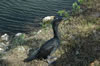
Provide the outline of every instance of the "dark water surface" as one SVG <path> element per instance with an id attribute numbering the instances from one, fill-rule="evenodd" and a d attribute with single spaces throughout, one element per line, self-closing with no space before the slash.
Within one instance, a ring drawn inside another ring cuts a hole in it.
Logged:
<path id="1" fill-rule="evenodd" d="M 51 15 L 55 15 L 58 10 L 66 9 L 70 9 L 72 7 L 72 3 L 76 0 L 0 0 L 0 33 L 11 33 L 24 32 L 28 32 L 38 27 L 39 27 L 40 23 L 39 25 L 41 18 L 43 18 L 45 16 Z"/>

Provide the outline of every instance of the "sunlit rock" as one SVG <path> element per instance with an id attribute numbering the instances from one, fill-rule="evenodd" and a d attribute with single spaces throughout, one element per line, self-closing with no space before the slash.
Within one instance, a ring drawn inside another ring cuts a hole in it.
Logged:
<path id="1" fill-rule="evenodd" d="M 3 52 L 8 48 L 6 44 L 2 42 L 0 44 L 0 52 Z"/>
<path id="2" fill-rule="evenodd" d="M 48 17 L 44 17 L 42 21 L 44 22 L 42 23 L 47 23 L 52 21 L 53 20 L 55 16 L 46 16 Z"/>
<path id="3" fill-rule="evenodd" d="M 4 49 L 2 48 L 0 48 L 0 54 L 4 52 Z"/>
<path id="4" fill-rule="evenodd" d="M 6 46 L 6 44 L 2 42 L 0 43 L 0 47 L 2 47 Z"/>
<path id="5" fill-rule="evenodd" d="M 40 30 L 36 33 L 38 34 L 42 32 L 42 30 Z"/>
<path id="6" fill-rule="evenodd" d="M 0 51 L 3 51 L 5 49 L 0 48 Z"/>
<path id="7" fill-rule="evenodd" d="M 18 49 L 18 51 L 25 51 L 25 48 L 22 46 L 17 47 Z"/>
<path id="8" fill-rule="evenodd" d="M 9 37 L 9 35 L 5 33 L 5 34 L 1 36 L 1 40 L 3 40 L 8 41 Z"/>
<path id="9" fill-rule="evenodd" d="M 22 33 L 18 33 L 14 36 L 18 36 L 17 37 L 22 35 Z"/>

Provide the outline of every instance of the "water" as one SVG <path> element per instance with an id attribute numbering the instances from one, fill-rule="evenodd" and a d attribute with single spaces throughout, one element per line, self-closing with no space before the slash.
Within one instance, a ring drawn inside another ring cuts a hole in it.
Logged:
<path id="1" fill-rule="evenodd" d="M 45 16 L 55 15 L 58 10 L 67 9 L 71 9 L 72 5 L 72 3 L 76 0 L 0 0 L 0 33 L 10 33 L 25 32 L 29 32 L 34 29 L 35 29 L 40 26 L 41 17 L 42 18 Z"/>

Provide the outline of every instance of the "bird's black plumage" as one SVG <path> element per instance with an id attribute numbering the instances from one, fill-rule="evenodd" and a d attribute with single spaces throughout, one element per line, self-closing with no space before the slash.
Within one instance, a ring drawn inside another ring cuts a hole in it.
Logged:
<path id="1" fill-rule="evenodd" d="M 46 44 L 44 44 L 39 48 L 35 51 L 34 52 L 33 54 L 24 60 L 24 62 L 28 62 L 33 60 L 34 59 L 43 59 L 41 58 L 46 59 L 47 59 L 48 55 L 49 56 L 56 51 L 57 47 L 58 48 L 60 44 L 59 36 L 58 35 L 58 26 L 61 21 L 62 21 L 62 17 L 55 17 L 53 21 L 52 22 L 52 26 L 54 34 L 54 37 L 49 40 L 46 42 L 44 43 Z"/>

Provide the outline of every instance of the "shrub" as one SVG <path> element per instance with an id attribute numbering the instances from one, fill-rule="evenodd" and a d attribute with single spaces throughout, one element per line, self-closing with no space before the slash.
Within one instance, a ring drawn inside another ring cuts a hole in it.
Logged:
<path id="1" fill-rule="evenodd" d="M 72 7 L 72 11 L 73 15 L 74 13 L 78 13 L 80 10 L 80 5 L 76 4 L 78 3 L 76 1 L 75 3 L 73 3 Z"/>
<path id="2" fill-rule="evenodd" d="M 58 14 L 59 15 L 65 17 L 69 17 L 69 13 L 65 10 L 61 10 L 57 12 Z"/>
<path id="3" fill-rule="evenodd" d="M 79 0 L 77 1 L 81 4 L 83 4 L 84 0 Z"/>

